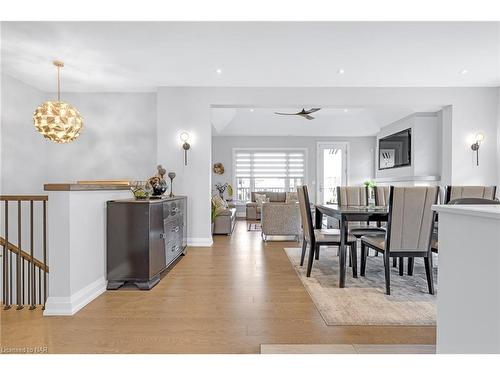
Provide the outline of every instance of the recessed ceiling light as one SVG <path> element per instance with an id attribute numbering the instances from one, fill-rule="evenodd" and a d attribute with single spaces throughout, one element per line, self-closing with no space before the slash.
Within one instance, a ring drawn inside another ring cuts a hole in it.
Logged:
<path id="1" fill-rule="evenodd" d="M 346 107 L 344 110 L 345 114 L 346 113 L 349 111 Z"/>
<path id="2" fill-rule="evenodd" d="M 254 112 L 254 109 L 252 108 L 250 108 L 250 112 Z"/>
<path id="3" fill-rule="evenodd" d="M 216 72 L 219 76 L 222 72 L 222 71 L 219 67 L 217 70 L 216 68 Z"/>
<path id="4" fill-rule="evenodd" d="M 341 75 L 345 73 L 345 70 L 343 69 L 338 69 L 337 73 Z"/>
<path id="5" fill-rule="evenodd" d="M 468 70 L 466 69 L 462 69 L 461 71 L 460 69 L 460 74 L 464 75 L 468 73 Z"/>

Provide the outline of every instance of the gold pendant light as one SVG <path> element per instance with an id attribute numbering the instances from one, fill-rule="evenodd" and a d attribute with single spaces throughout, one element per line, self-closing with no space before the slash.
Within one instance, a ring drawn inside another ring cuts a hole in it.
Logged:
<path id="1" fill-rule="evenodd" d="M 41 104 L 35 111 L 33 117 L 34 125 L 37 131 L 41 133 L 46 138 L 57 143 L 68 143 L 74 140 L 79 136 L 83 126 L 83 120 L 78 110 L 69 104 L 60 100 L 60 69 L 64 67 L 64 63 L 60 61 L 54 61 L 53 63 L 57 68 L 57 88 L 58 92 L 57 101 L 47 101 Z"/>

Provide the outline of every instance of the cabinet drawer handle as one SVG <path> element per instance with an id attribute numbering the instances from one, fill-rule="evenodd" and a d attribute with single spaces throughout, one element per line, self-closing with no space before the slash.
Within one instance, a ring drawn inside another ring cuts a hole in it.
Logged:
<path id="1" fill-rule="evenodd" d="M 164 233 L 160 233 L 160 238 L 165 239 L 166 237 Z"/>

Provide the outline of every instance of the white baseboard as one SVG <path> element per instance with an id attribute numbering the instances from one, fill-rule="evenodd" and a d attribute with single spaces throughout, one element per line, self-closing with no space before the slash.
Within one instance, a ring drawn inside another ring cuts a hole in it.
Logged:
<path id="1" fill-rule="evenodd" d="M 101 278 L 81 289 L 69 297 L 48 297 L 43 315 L 48 316 L 73 315 L 101 294 L 106 291 L 106 279 Z"/>
<path id="2" fill-rule="evenodd" d="M 187 241 L 187 245 L 191 247 L 209 247 L 213 245 L 213 241 L 212 237 L 207 237 L 209 238 L 188 238 Z"/>

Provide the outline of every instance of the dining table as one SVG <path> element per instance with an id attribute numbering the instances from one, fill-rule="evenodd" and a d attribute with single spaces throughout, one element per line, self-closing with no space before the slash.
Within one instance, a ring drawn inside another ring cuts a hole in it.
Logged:
<path id="1" fill-rule="evenodd" d="M 323 215 L 331 217 L 339 221 L 340 235 L 339 262 L 340 269 L 339 288 L 345 288 L 346 268 L 346 246 L 348 235 L 348 222 L 387 222 L 389 211 L 387 206 L 363 205 L 365 206 L 354 205 L 320 204 L 315 205 L 315 229 L 321 229 L 323 225 Z"/>

